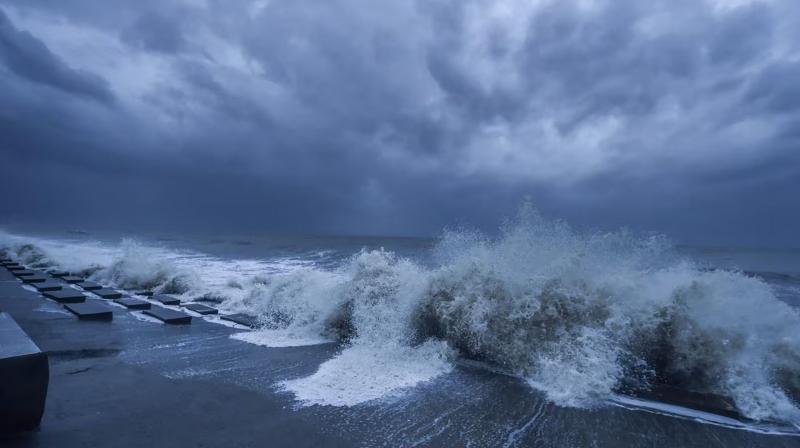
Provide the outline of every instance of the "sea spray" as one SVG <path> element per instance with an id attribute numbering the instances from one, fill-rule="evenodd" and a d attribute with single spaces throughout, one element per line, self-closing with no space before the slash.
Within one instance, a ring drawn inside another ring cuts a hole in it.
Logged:
<path id="1" fill-rule="evenodd" d="M 165 251 L 147 246 L 135 240 L 126 238 L 122 240 L 118 253 L 110 264 L 94 274 L 92 279 L 106 283 L 111 283 L 119 287 L 131 289 L 156 289 L 160 292 L 171 294 L 183 294 L 199 283 L 196 272 L 178 268 L 172 260 L 166 256 Z"/>
<path id="2" fill-rule="evenodd" d="M 384 250 L 364 251 L 353 257 L 341 274 L 348 280 L 336 288 L 336 302 L 341 304 L 337 318 L 327 321 L 347 343 L 341 354 L 322 364 L 316 373 L 308 377 L 284 382 L 281 387 L 294 393 L 299 400 L 306 404 L 335 405 L 352 405 L 390 395 L 434 378 L 451 370 L 454 353 L 446 342 L 430 338 L 418 344 L 414 339 L 414 327 L 419 305 L 428 288 L 427 272 L 409 260 L 400 258 Z"/>

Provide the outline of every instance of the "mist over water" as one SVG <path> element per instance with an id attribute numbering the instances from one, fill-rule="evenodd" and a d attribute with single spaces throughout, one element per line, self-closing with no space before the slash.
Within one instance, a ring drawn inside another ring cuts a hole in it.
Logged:
<path id="1" fill-rule="evenodd" d="M 0 246 L 9 246 L 22 261 L 41 267 L 56 267 L 88 275 L 94 280 L 127 289 L 149 288 L 193 299 L 213 301 L 223 310 L 257 315 L 264 329 L 235 337 L 267 346 L 287 346 L 339 341 L 342 350 L 312 375 L 278 384 L 304 404 L 348 406 L 393 395 L 449 372 L 459 358 L 476 360 L 519 377 L 559 406 L 593 407 L 617 393 L 639 393 L 661 385 L 725 398 L 749 419 L 800 423 L 800 314 L 792 304 L 800 278 L 757 268 L 758 276 L 732 268 L 717 269 L 677 250 L 665 237 L 635 235 L 625 232 L 581 233 L 562 222 L 544 219 L 529 207 L 525 208 L 494 237 L 470 231 L 446 231 L 432 249 L 392 251 L 391 241 L 382 249 L 362 249 L 358 243 L 333 249 L 325 245 L 264 257 L 216 256 L 200 249 L 170 247 L 128 239 L 113 243 L 0 234 Z"/>

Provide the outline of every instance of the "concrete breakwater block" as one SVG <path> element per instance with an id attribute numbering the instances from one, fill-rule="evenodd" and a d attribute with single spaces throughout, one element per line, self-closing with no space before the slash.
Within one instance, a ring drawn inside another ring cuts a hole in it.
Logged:
<path id="1" fill-rule="evenodd" d="M 9 269 L 12 273 L 18 277 L 32 276 L 37 274 L 37 272 L 32 270 L 26 269 L 14 269 L 16 270 Z"/>
<path id="2" fill-rule="evenodd" d="M 68 276 L 72 275 L 68 272 L 66 271 L 57 270 L 53 270 L 55 271 L 50 271 L 49 273 L 51 276 L 59 278 Z"/>
<path id="3" fill-rule="evenodd" d="M 154 295 L 154 292 L 152 291 L 147 290 L 143 290 L 141 291 L 136 291 L 135 294 L 147 297 L 150 297 Z"/>
<path id="4" fill-rule="evenodd" d="M 60 284 L 50 280 L 43 282 L 39 283 L 35 283 L 32 285 L 36 290 L 40 292 L 55 291 L 62 289 L 62 284 Z"/>
<path id="5" fill-rule="evenodd" d="M 235 313 L 237 314 L 224 315 L 220 315 L 221 319 L 232 322 L 252 328 L 258 328 L 258 322 L 256 317 L 242 313 Z"/>
<path id="6" fill-rule="evenodd" d="M 86 296 L 79 291 L 75 290 L 71 288 L 62 288 L 64 289 L 53 291 L 43 292 L 44 296 L 60 303 L 80 303 L 85 301 Z"/>
<path id="7" fill-rule="evenodd" d="M 156 294 L 151 297 L 152 299 L 160 302 L 166 305 L 178 305 L 181 303 L 179 299 L 169 295 L 161 294 Z"/>
<path id="8" fill-rule="evenodd" d="M 104 288 L 93 290 L 91 292 L 105 299 L 113 300 L 122 298 L 122 293 L 118 291 L 112 289 Z"/>
<path id="9" fill-rule="evenodd" d="M 134 298 L 128 297 L 123 298 L 116 301 L 116 302 L 130 309 L 135 310 L 145 310 L 151 308 L 151 304 L 146 301 Z"/>
<path id="10" fill-rule="evenodd" d="M 160 307 L 152 307 L 151 309 L 144 311 L 144 314 L 154 317 L 168 324 L 191 324 L 191 316 L 182 312 Z"/>
<path id="11" fill-rule="evenodd" d="M 0 415 L 0 434 L 32 430 L 38 427 L 43 414 L 49 379 L 49 366 L 47 357 L 18 325 L 9 314 L 0 312 L 0 345 Z"/>
<path id="12" fill-rule="evenodd" d="M 76 303 L 63 305 L 66 309 L 76 315 L 78 318 L 88 320 L 100 320 L 109 321 L 113 319 L 113 312 L 107 307 L 95 302 L 85 302 L 83 303 Z"/>
<path id="13" fill-rule="evenodd" d="M 32 283 L 41 283 L 45 282 L 50 278 L 40 274 L 35 274 L 35 275 L 20 277 L 23 283 L 29 284 Z"/>
<path id="14" fill-rule="evenodd" d="M 218 314 L 218 310 L 214 308 L 202 304 L 194 303 L 184 304 L 185 308 L 197 313 L 204 315 Z"/>
<path id="15" fill-rule="evenodd" d="M 84 279 L 80 277 L 76 276 L 65 276 L 61 279 L 68 283 L 72 284 L 76 284 L 84 281 Z"/>
<path id="16" fill-rule="evenodd" d="M 3 266 L 10 269 L 11 268 L 22 268 L 23 266 L 18 263 L 14 262 L 10 262 L 6 263 L 3 263 L 2 266 Z"/>
<path id="17" fill-rule="evenodd" d="M 76 283 L 76 285 L 86 290 L 90 291 L 99 290 L 103 289 L 103 286 L 97 283 L 89 281 L 84 281 Z"/>

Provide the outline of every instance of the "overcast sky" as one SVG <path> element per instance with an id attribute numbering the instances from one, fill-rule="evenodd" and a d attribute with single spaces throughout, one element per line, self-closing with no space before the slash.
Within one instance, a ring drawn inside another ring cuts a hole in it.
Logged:
<path id="1" fill-rule="evenodd" d="M 580 227 L 661 231 L 683 243 L 800 246 L 800 2 L 759 0 L 537 0 L 316 0 L 222 1 L 0 0 L 0 225 L 200 231 L 434 235 L 444 226 L 468 225 L 491 230 L 527 196 L 546 215 L 564 219 Z"/>

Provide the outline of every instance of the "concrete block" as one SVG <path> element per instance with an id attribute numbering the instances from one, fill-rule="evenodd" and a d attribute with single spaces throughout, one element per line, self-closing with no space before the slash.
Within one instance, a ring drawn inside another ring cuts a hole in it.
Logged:
<path id="1" fill-rule="evenodd" d="M 89 281 L 84 281 L 76 283 L 76 285 L 88 291 L 93 291 L 103 289 L 103 286 L 97 283 Z"/>
<path id="2" fill-rule="evenodd" d="M 61 279 L 68 283 L 72 284 L 76 284 L 85 280 L 81 277 L 73 276 L 69 275 L 71 276 L 65 276 Z"/>
<path id="3" fill-rule="evenodd" d="M 36 275 L 37 271 L 26 269 L 22 268 L 24 269 L 9 269 L 12 273 L 18 277 L 31 276 Z"/>
<path id="4" fill-rule="evenodd" d="M 39 283 L 35 283 L 32 285 L 37 291 L 42 292 L 62 290 L 63 285 L 50 280 L 43 282 Z"/>
<path id="5" fill-rule="evenodd" d="M 113 313 L 108 307 L 96 302 L 85 302 L 83 303 L 76 303 L 63 305 L 66 309 L 76 315 L 78 318 L 88 320 L 98 320 L 109 321 L 113 319 Z"/>
<path id="6" fill-rule="evenodd" d="M 123 294 L 120 292 L 112 289 L 104 288 L 91 291 L 93 293 L 105 299 L 109 299 L 113 300 L 121 298 Z"/>
<path id="7" fill-rule="evenodd" d="M 214 308 L 202 304 L 194 303 L 184 304 L 183 306 L 188 309 L 197 313 L 204 315 L 218 314 L 218 310 Z"/>
<path id="8" fill-rule="evenodd" d="M 0 312 L 0 379 L 0 434 L 33 430 L 37 428 L 43 415 L 49 380 L 49 366 L 47 357 L 18 325 L 9 314 Z"/>
<path id="9" fill-rule="evenodd" d="M 187 324 L 191 323 L 191 316 L 182 312 L 160 307 L 152 307 L 151 309 L 144 311 L 144 314 L 154 317 L 168 324 Z"/>
<path id="10" fill-rule="evenodd" d="M 151 297 L 152 299 L 160 302 L 166 305 L 178 305 L 181 303 L 179 299 L 169 295 L 161 294 L 156 294 Z"/>
<path id="11" fill-rule="evenodd" d="M 241 313 L 236 313 L 238 314 L 220 315 L 221 319 L 229 321 L 252 328 L 256 328 L 259 326 L 257 319 L 253 316 Z"/>
<path id="12" fill-rule="evenodd" d="M 125 297 L 116 301 L 116 302 L 130 309 L 137 310 L 143 310 L 150 309 L 151 305 L 149 302 L 142 300 L 130 297 Z"/>
<path id="13" fill-rule="evenodd" d="M 71 288 L 62 288 L 61 290 L 44 292 L 43 293 L 44 296 L 60 303 L 77 303 L 84 302 L 86 297 L 84 294 L 79 291 L 75 290 Z"/>
<path id="14" fill-rule="evenodd" d="M 45 282 L 50 278 L 40 274 L 34 274 L 36 275 L 26 276 L 20 277 L 23 283 L 29 284 L 32 283 L 43 283 Z"/>

